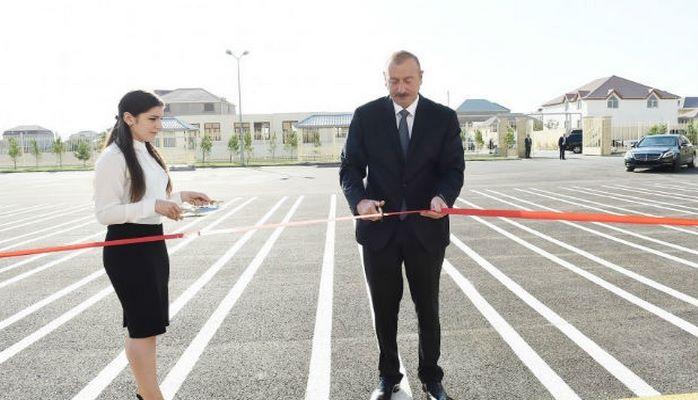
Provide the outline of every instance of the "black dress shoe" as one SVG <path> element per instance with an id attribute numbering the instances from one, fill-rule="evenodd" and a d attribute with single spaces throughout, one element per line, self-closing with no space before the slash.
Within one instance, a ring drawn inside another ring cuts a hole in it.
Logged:
<path id="1" fill-rule="evenodd" d="M 390 400 L 392 395 L 400 390 L 399 383 L 393 383 L 383 378 L 380 378 L 378 386 L 371 395 L 370 400 Z"/>
<path id="2" fill-rule="evenodd" d="M 441 383 L 439 382 L 435 382 L 433 383 L 423 384 L 421 389 L 425 392 L 426 400 L 454 400 L 447 395 Z"/>
<path id="3" fill-rule="evenodd" d="M 143 398 L 138 394 L 136 394 L 138 400 L 143 400 Z"/>

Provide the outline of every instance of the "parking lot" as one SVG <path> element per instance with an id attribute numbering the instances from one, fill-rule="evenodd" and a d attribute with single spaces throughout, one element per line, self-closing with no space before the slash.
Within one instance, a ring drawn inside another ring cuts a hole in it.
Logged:
<path id="1" fill-rule="evenodd" d="M 455 217 L 451 219 L 451 245 L 447 248 L 441 283 L 442 364 L 445 387 L 454 399 L 614 399 L 698 392 L 698 228 Z M 367 399 L 376 384 L 378 353 L 365 281 L 351 221 L 186 238 L 168 243 L 171 261 L 170 302 L 171 325 L 158 344 L 159 377 L 167 398 L 194 399 Z M 120 306 L 102 267 L 99 249 L 0 260 L 0 399 L 133 399 L 135 386 L 124 356 Z M 698 170 L 626 172 L 620 157 L 605 158 L 574 155 L 563 161 L 552 158 L 466 163 L 466 181 L 456 207 L 564 211 L 698 218 Z M 221 209 L 205 217 L 165 223 L 165 232 L 215 229 L 350 215 L 338 184 L 337 167 L 222 168 L 172 172 L 175 190 L 200 190 L 223 202 Z M 91 210 L 92 173 L 0 174 L 0 251 L 101 240 L 105 228 L 97 224 Z M 416 318 L 406 286 L 400 317 L 399 350 L 406 375 L 398 398 L 422 398 L 417 377 L 418 342 Z"/>

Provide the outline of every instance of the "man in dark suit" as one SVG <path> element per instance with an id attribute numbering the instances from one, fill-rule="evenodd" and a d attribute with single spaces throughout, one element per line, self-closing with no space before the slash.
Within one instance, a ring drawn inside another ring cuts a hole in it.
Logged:
<path id="1" fill-rule="evenodd" d="M 398 389 L 401 378 L 396 337 L 399 306 L 403 291 L 402 268 L 403 263 L 419 323 L 419 377 L 424 391 L 434 399 L 448 399 L 442 385 L 443 372 L 437 363 L 440 355 L 439 279 L 446 246 L 449 242 L 449 221 L 447 215 L 439 213 L 443 207 L 452 207 L 463 185 L 464 155 L 457 116 L 453 110 L 420 96 L 419 91 L 422 80 L 422 73 L 418 58 L 405 50 L 392 54 L 384 75 L 390 96 L 377 99 L 358 108 L 354 113 L 341 159 L 340 182 L 349 205 L 354 215 L 378 214 L 382 211 L 427 210 L 421 213 L 383 219 L 379 217 L 357 220 L 356 239 L 363 247 L 364 266 L 370 290 L 380 351 L 379 364 L 380 378 L 378 388 L 373 392 L 372 399 L 389 399 Z M 368 175 L 366 186 L 362 180 Z"/>
<path id="2" fill-rule="evenodd" d="M 564 134 L 559 137 L 558 141 L 559 151 L 559 157 L 561 160 L 565 160 L 565 156 L 566 138 Z"/>
<path id="3" fill-rule="evenodd" d="M 525 158 L 530 158 L 531 153 L 532 141 L 532 140 L 529 134 L 527 134 L 525 140 L 524 138 L 525 150 Z"/>

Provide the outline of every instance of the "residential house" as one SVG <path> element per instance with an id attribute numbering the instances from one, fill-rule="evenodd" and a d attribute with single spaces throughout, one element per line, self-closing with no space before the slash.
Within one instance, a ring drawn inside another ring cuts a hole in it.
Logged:
<path id="1" fill-rule="evenodd" d="M 545 127 L 550 129 L 563 128 L 568 130 L 582 127 L 582 117 L 611 117 L 613 126 L 647 125 L 665 123 L 670 126 L 678 123 L 678 116 L 681 103 L 680 97 L 666 91 L 632 81 L 615 75 L 608 77 L 597 79 L 546 102 L 532 115 L 540 119 Z"/>

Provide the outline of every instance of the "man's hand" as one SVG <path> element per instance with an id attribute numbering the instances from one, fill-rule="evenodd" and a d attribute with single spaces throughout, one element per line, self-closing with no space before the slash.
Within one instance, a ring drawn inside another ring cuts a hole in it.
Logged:
<path id="1" fill-rule="evenodd" d="M 383 206 L 385 203 L 385 201 L 380 201 L 364 199 L 357 204 L 356 208 L 359 215 L 363 215 L 380 214 L 378 208 Z M 373 221 L 377 221 L 383 218 L 380 216 L 374 216 L 362 219 L 367 219 Z"/>
<path id="2" fill-rule="evenodd" d="M 439 196 L 435 196 L 430 203 L 430 210 L 432 211 L 421 212 L 420 215 L 426 217 L 434 219 L 439 219 L 444 217 L 448 214 L 442 214 L 441 211 L 444 208 L 448 208 L 448 206 L 443 199 Z"/>

